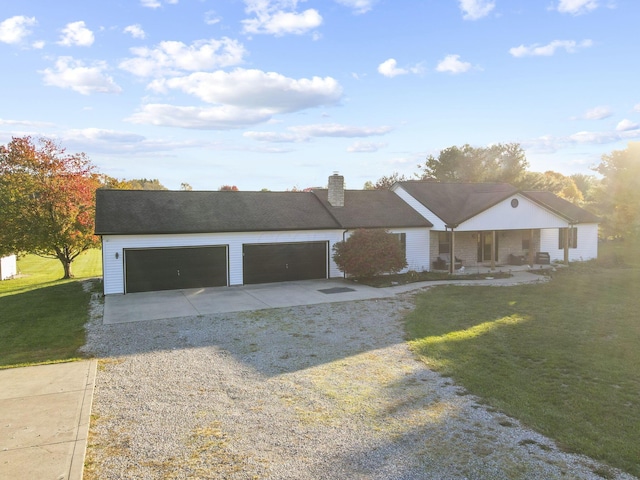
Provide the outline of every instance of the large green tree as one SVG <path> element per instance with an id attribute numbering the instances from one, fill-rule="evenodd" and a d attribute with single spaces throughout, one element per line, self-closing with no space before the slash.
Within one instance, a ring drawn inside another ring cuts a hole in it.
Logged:
<path id="1" fill-rule="evenodd" d="M 453 146 L 442 150 L 437 157 L 430 155 L 423 164 L 418 167 L 422 169 L 420 176 L 423 180 L 432 180 L 442 182 L 500 182 L 518 184 L 529 165 L 524 151 L 518 143 L 509 143 L 507 144 L 497 144 L 486 147 L 476 147 L 466 144 L 461 147 Z"/>
<path id="2" fill-rule="evenodd" d="M 630 142 L 625 150 L 614 151 L 610 154 L 603 155 L 600 164 L 593 169 L 603 176 L 598 195 L 598 202 L 604 221 L 605 234 L 622 236 L 635 235 L 640 235 L 640 142 Z"/>
<path id="3" fill-rule="evenodd" d="M 13 138 L 7 145 L 0 146 L 0 250 L 32 253 L 45 257 L 58 259 L 62 264 L 65 278 L 71 278 L 71 265 L 74 259 L 84 251 L 98 245 L 98 239 L 94 236 L 95 192 L 101 183 L 94 167 L 84 153 L 70 154 L 50 139 L 34 140 L 28 137 Z"/>

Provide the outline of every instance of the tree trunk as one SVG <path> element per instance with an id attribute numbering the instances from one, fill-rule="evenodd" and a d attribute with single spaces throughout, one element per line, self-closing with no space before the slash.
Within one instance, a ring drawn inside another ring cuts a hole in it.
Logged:
<path id="1" fill-rule="evenodd" d="M 71 272 L 71 261 L 70 261 L 66 259 L 60 259 L 61 262 L 64 270 L 64 274 L 63 279 L 69 279 L 73 277 L 72 273 Z"/>

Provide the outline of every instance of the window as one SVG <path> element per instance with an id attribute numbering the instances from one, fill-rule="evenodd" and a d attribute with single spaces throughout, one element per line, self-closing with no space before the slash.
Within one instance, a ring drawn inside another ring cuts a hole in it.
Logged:
<path id="1" fill-rule="evenodd" d="M 438 245 L 439 243 L 438 252 L 440 254 L 446 254 L 450 253 L 450 237 L 451 233 L 447 231 L 448 232 L 438 232 Z"/>
<path id="2" fill-rule="evenodd" d="M 569 239 L 569 248 L 577 248 L 578 238 L 577 232 L 577 228 L 559 228 L 559 237 L 558 248 L 562 250 L 565 244 L 565 235 L 568 231 Z"/>

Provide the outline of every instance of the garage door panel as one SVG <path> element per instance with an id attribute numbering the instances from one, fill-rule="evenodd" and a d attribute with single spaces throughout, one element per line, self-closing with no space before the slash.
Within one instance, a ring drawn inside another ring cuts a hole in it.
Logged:
<path id="1" fill-rule="evenodd" d="M 130 249 L 125 250 L 125 265 L 126 289 L 127 293 L 150 291 L 221 286 L 227 286 L 227 250 L 225 246 L 209 247 L 175 248 Z"/>
<path id="2" fill-rule="evenodd" d="M 289 243 L 250 245 L 243 245 L 243 272 L 245 284 L 253 284 L 326 278 L 327 266 L 327 242 L 306 242 L 304 243 Z"/>

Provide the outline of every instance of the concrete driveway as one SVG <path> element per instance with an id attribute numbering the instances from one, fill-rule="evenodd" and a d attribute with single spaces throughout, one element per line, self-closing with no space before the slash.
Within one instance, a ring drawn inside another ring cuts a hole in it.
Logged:
<path id="1" fill-rule="evenodd" d="M 347 301 L 389 297 L 398 292 L 385 288 L 377 288 L 356 284 L 339 279 L 330 280 L 312 280 L 243 286 L 206 288 L 137 293 L 122 295 L 112 295 L 105 297 L 104 324 L 114 324 L 140 321 L 245 311 Z M 412 289 L 422 287 L 413 285 Z"/>
<path id="2" fill-rule="evenodd" d="M 115 324 L 149 320 L 153 320 L 266 309 L 391 297 L 398 294 L 444 284 L 469 285 L 512 285 L 522 283 L 536 283 L 548 279 L 525 271 L 512 271 L 512 277 L 501 279 L 469 280 L 464 279 L 420 282 L 383 288 L 376 288 L 347 281 L 343 279 L 311 280 L 254 285 L 177 290 L 105 296 L 103 324 Z"/>

